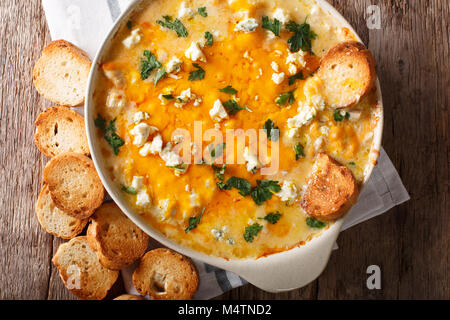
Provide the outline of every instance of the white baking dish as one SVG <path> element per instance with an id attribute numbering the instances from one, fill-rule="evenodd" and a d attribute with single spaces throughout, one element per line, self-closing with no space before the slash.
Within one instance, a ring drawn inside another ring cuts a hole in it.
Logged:
<path id="1" fill-rule="evenodd" d="M 153 238 L 168 247 L 192 258 L 235 273 L 261 289 L 271 292 L 280 292 L 295 289 L 306 285 L 317 278 L 325 268 L 332 250 L 333 245 L 337 238 L 345 217 L 337 221 L 327 230 L 304 245 L 284 252 L 274 254 L 257 259 L 229 260 L 204 254 L 183 246 L 167 238 L 163 234 L 146 223 L 127 203 L 123 198 L 120 191 L 110 178 L 101 159 L 99 145 L 96 140 L 96 134 L 94 122 L 95 116 L 93 102 L 94 87 L 102 59 L 119 27 L 126 22 L 135 10 L 139 10 L 139 5 L 145 0 L 135 0 L 125 12 L 120 16 L 103 42 L 94 60 L 92 69 L 90 74 L 86 96 L 85 111 L 87 134 L 92 157 L 100 177 L 108 193 L 130 219 Z M 375 132 L 370 157 L 370 164 L 366 169 L 363 185 L 368 181 L 379 153 L 381 143 L 383 123 L 383 112 L 381 90 L 377 79 L 378 107 L 375 111 L 379 118 Z M 356 33 L 346 20 L 327 2 L 323 0 L 316 0 L 317 4 L 324 10 L 336 18 L 343 26 L 349 28 L 356 36 Z"/>

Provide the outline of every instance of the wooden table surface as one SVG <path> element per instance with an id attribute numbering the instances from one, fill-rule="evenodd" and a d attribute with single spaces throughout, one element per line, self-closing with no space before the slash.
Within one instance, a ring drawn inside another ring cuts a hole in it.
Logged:
<path id="1" fill-rule="evenodd" d="M 302 289 L 280 294 L 269 294 L 249 285 L 233 290 L 218 298 L 230 299 L 449 299 L 450 270 L 449 257 L 450 242 L 449 193 L 449 118 L 448 114 L 449 94 L 449 0 L 336 0 L 331 2 L 346 17 L 375 55 L 384 98 L 385 118 L 383 145 L 398 170 L 411 197 L 410 201 L 391 210 L 385 214 L 343 232 L 338 239 L 339 249 L 333 252 L 329 264 L 320 278 Z M 32 84 L 32 68 L 42 49 L 50 40 L 44 13 L 39 0 L 18 1 L 2 0 L 0 4 L 0 58 L 1 64 L 0 87 L 1 104 L 0 117 L 0 202 L 0 299 L 75 299 L 64 287 L 55 268 L 51 265 L 51 258 L 62 241 L 44 232 L 39 225 L 34 212 L 34 205 L 39 191 L 42 170 L 47 160 L 33 145 L 34 121 L 41 110 L 51 104 L 38 95 Z M 369 290 L 366 286 L 366 267 L 373 264 L 380 265 L 382 274 L 382 290 Z M 381 8 L 381 30 L 368 30 L 364 12 L 372 2 Z M 123 288 L 119 285 L 114 290 L 119 293 Z"/>

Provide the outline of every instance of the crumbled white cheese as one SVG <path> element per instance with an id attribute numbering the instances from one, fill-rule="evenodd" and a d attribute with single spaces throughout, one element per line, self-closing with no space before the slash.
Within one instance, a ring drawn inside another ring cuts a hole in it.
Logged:
<path id="1" fill-rule="evenodd" d="M 213 108 L 210 109 L 209 114 L 213 121 L 220 122 L 224 119 L 228 117 L 226 110 L 219 99 L 217 99 L 214 103 Z"/>
<path id="2" fill-rule="evenodd" d="M 143 179 L 145 179 L 141 176 L 134 176 L 132 181 L 131 186 L 133 188 L 137 191 L 141 190 L 141 189 L 143 186 Z"/>
<path id="3" fill-rule="evenodd" d="M 308 124 L 315 116 L 317 112 L 315 108 L 308 105 L 309 104 L 303 104 L 305 105 L 301 105 L 298 109 L 298 114 L 293 117 L 288 119 L 287 121 L 288 131 L 287 135 L 291 138 L 295 137 L 298 133 L 298 129 L 304 125 Z"/>
<path id="4" fill-rule="evenodd" d="M 264 32 L 266 36 L 269 40 L 272 40 L 278 37 L 271 31 L 266 29 L 265 28 Z"/>
<path id="5" fill-rule="evenodd" d="M 150 134 L 151 134 L 158 130 L 157 128 L 150 126 L 145 123 L 139 123 L 139 124 L 134 127 L 134 128 L 130 130 L 130 134 L 135 136 L 134 139 L 133 144 L 137 145 L 138 146 L 142 146 L 147 140 Z"/>
<path id="6" fill-rule="evenodd" d="M 273 70 L 273 71 L 278 72 L 279 72 L 279 65 L 274 61 L 271 62 L 271 66 Z"/>
<path id="7" fill-rule="evenodd" d="M 126 101 L 124 92 L 121 90 L 116 89 L 113 89 L 109 90 L 108 95 L 106 101 L 106 106 L 110 108 L 118 108 L 120 109 L 126 106 L 127 101 Z"/>
<path id="8" fill-rule="evenodd" d="M 181 61 L 178 57 L 174 56 L 166 65 L 166 72 L 170 74 L 171 73 L 175 73 L 175 74 L 179 72 L 181 68 L 183 61 Z"/>
<path id="9" fill-rule="evenodd" d="M 199 106 L 202 102 L 202 98 L 198 97 L 194 100 L 194 101 L 193 105 L 195 106 Z"/>
<path id="10" fill-rule="evenodd" d="M 282 201 L 291 201 L 295 200 L 298 194 L 298 191 L 295 185 L 292 181 L 284 181 L 280 191 L 279 192 L 274 195 L 276 195 L 281 198 Z"/>
<path id="11" fill-rule="evenodd" d="M 284 81 L 285 77 L 285 76 L 284 72 L 280 72 L 282 73 L 273 73 L 272 76 L 272 80 L 275 84 L 279 85 L 280 84 Z"/>
<path id="12" fill-rule="evenodd" d="M 329 132 L 329 127 L 327 126 L 321 126 L 319 129 L 321 133 L 325 136 L 328 136 Z"/>
<path id="13" fill-rule="evenodd" d="M 169 141 L 164 148 L 160 153 L 160 157 L 165 161 L 166 165 L 167 166 L 171 167 L 179 165 L 183 163 L 181 157 L 176 153 L 172 150 L 172 145 Z"/>
<path id="14" fill-rule="evenodd" d="M 139 28 L 135 28 L 137 29 L 132 30 L 131 35 L 122 41 L 123 45 L 127 48 L 129 49 L 133 47 L 138 44 L 141 40 L 142 39 L 142 35 Z"/>
<path id="15" fill-rule="evenodd" d="M 282 8 L 278 8 L 274 11 L 273 15 L 273 19 L 274 18 L 281 22 L 283 25 L 289 22 L 290 18 L 289 14 L 285 13 L 285 12 Z"/>
<path id="16" fill-rule="evenodd" d="M 236 31 L 242 31 L 247 33 L 255 31 L 258 26 L 258 23 L 256 19 L 252 18 L 248 18 L 241 21 L 236 25 L 235 30 Z"/>
<path id="17" fill-rule="evenodd" d="M 198 201 L 199 195 L 193 191 L 190 193 L 189 200 L 190 198 L 190 203 L 191 207 L 194 207 L 199 206 L 199 202 Z"/>
<path id="18" fill-rule="evenodd" d="M 163 94 L 159 94 L 158 97 L 159 101 L 160 99 L 161 105 L 166 105 L 167 103 L 167 99 L 165 99 Z"/>
<path id="19" fill-rule="evenodd" d="M 183 91 L 182 91 L 178 97 L 176 97 L 175 107 L 180 108 L 181 108 L 192 100 L 197 98 L 197 96 L 193 93 L 192 93 L 190 88 L 187 89 Z"/>
<path id="20" fill-rule="evenodd" d="M 185 52 L 185 54 L 186 58 L 187 58 L 195 62 L 195 61 L 200 60 L 198 61 L 206 62 L 206 58 L 201 49 L 198 42 L 192 42 L 190 46 Z"/>
<path id="21" fill-rule="evenodd" d="M 116 88 L 120 88 L 124 86 L 126 82 L 125 78 L 121 70 L 104 70 L 104 73 L 107 78 L 113 83 Z"/>
<path id="22" fill-rule="evenodd" d="M 215 239 L 219 241 L 222 240 L 223 240 L 224 236 L 224 231 L 220 229 L 216 228 L 212 228 L 214 229 L 211 229 L 211 232 Z"/>
<path id="23" fill-rule="evenodd" d="M 248 61 L 252 62 L 255 60 L 250 56 L 248 51 L 245 51 L 243 56 L 244 58 L 250 60 Z"/>
<path id="24" fill-rule="evenodd" d="M 178 11 L 178 18 L 180 19 L 184 18 L 191 19 L 194 17 L 195 13 L 196 12 L 192 9 L 188 7 L 187 8 L 186 2 L 183 1 L 180 5 L 180 7 Z"/>
<path id="25" fill-rule="evenodd" d="M 145 189 L 138 191 L 136 198 L 136 205 L 143 207 L 147 206 L 150 204 L 151 204 L 150 198 L 146 190 Z"/>
<path id="26" fill-rule="evenodd" d="M 185 187 L 185 191 L 188 192 L 190 191 L 190 187 L 189 184 L 186 184 Z"/>
<path id="27" fill-rule="evenodd" d="M 296 65 L 293 64 L 289 64 L 288 67 L 288 71 L 290 75 L 294 75 L 296 74 L 298 70 Z"/>
<path id="28" fill-rule="evenodd" d="M 305 52 L 300 49 L 298 52 L 293 53 L 289 53 L 286 59 L 286 63 L 288 64 L 292 63 L 298 66 L 303 67 L 306 65 L 306 61 L 304 60 Z"/>
<path id="29" fill-rule="evenodd" d="M 316 94 L 310 97 L 307 96 L 307 100 L 309 98 L 310 103 L 316 108 L 319 110 L 324 110 L 325 106 L 325 101 L 323 97 L 319 94 Z"/>
<path id="30" fill-rule="evenodd" d="M 168 77 L 174 79 L 178 80 L 182 78 L 181 76 L 178 76 L 174 74 L 168 73 L 170 74 L 167 74 Z"/>
<path id="31" fill-rule="evenodd" d="M 136 125 L 137 124 L 142 121 L 147 119 L 151 116 L 146 112 L 139 111 L 135 113 L 133 117 L 133 121 Z"/>
<path id="32" fill-rule="evenodd" d="M 163 212 L 166 212 L 168 208 L 170 203 L 170 199 L 166 198 L 168 199 L 163 199 L 159 200 L 158 204 L 158 208 Z"/>
<path id="33" fill-rule="evenodd" d="M 351 111 L 348 111 L 349 115 L 350 115 L 349 118 L 350 121 L 357 121 L 360 117 L 362 112 L 359 110 L 355 110 Z"/>
<path id="34" fill-rule="evenodd" d="M 304 58 L 305 54 L 305 52 L 301 50 L 297 52 L 293 53 L 289 53 L 286 59 L 286 63 L 288 66 L 289 73 L 292 75 L 297 73 L 299 67 L 301 69 L 306 66 L 306 62 Z"/>
<path id="35" fill-rule="evenodd" d="M 172 142 L 173 140 L 174 144 L 178 144 L 182 142 L 183 142 L 184 138 L 184 135 L 176 135 L 172 137 Z"/>
<path id="36" fill-rule="evenodd" d="M 249 148 L 247 147 L 245 147 L 243 155 L 243 157 L 247 163 L 246 167 L 248 172 L 250 172 L 257 169 L 261 167 L 261 163 L 258 158 L 256 154 L 250 153 Z"/>
<path id="37" fill-rule="evenodd" d="M 153 138 L 152 142 L 148 142 L 144 144 L 144 146 L 139 150 L 139 154 L 144 157 L 150 154 L 157 154 L 161 152 L 163 143 L 162 138 L 160 134 L 158 134 Z"/>

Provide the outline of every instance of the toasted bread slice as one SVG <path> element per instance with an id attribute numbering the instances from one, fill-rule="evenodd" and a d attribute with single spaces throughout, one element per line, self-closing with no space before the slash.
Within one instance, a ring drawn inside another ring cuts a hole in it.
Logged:
<path id="1" fill-rule="evenodd" d="M 113 270 L 119 270 L 130 265 L 144 254 L 147 249 L 149 240 L 149 236 L 136 226 L 131 220 L 127 218 L 115 203 L 104 203 L 91 217 L 91 223 L 88 228 L 87 233 L 88 242 L 91 247 L 97 254 L 102 265 Z"/>
<path id="2" fill-rule="evenodd" d="M 82 232 L 88 221 L 88 219 L 78 219 L 68 215 L 63 212 L 56 207 L 52 199 L 47 185 L 44 185 L 39 195 L 35 208 L 38 220 L 43 229 L 47 232 L 55 236 L 65 239 L 70 239 Z"/>
<path id="3" fill-rule="evenodd" d="M 38 116 L 35 122 L 36 130 L 34 138 L 35 144 L 42 153 L 48 157 L 52 157 L 64 152 L 74 152 L 89 155 L 89 149 L 84 122 L 84 118 L 76 112 L 66 107 L 55 106 L 47 109 Z"/>
<path id="4" fill-rule="evenodd" d="M 359 192 L 357 183 L 350 169 L 341 165 L 325 153 L 320 153 L 317 158 L 314 167 L 315 168 L 308 181 L 307 186 L 301 204 L 302 208 L 310 215 L 315 218 L 326 221 L 335 220 L 343 216 L 357 200 Z"/>
<path id="5" fill-rule="evenodd" d="M 33 70 L 33 81 L 38 92 L 47 99 L 59 105 L 72 106 L 77 106 L 83 103 L 88 78 L 91 66 L 91 62 L 86 52 L 80 49 L 71 43 L 64 40 L 58 40 L 50 43 L 45 47 Z"/>
<path id="6" fill-rule="evenodd" d="M 115 300 L 145 300 L 142 296 L 129 294 L 124 294 L 112 299 Z"/>
<path id="7" fill-rule="evenodd" d="M 142 295 L 150 295 L 153 299 L 162 300 L 184 300 L 192 298 L 198 288 L 199 280 L 197 272 L 193 264 L 185 257 L 171 250 L 163 248 L 158 248 L 148 252 L 142 257 L 138 266 L 135 270 L 132 277 L 133 283 L 137 291 Z"/>
<path id="8" fill-rule="evenodd" d="M 81 299 L 92 300 L 99 300 L 103 299 L 118 278 L 119 272 L 107 269 L 100 264 L 97 256 L 93 250 L 89 247 L 86 236 L 80 236 L 60 245 L 52 261 L 59 271 L 61 279 L 69 291 Z"/>
<path id="9" fill-rule="evenodd" d="M 67 152 L 69 153 L 63 153 L 52 158 L 47 164 L 44 169 L 43 176 L 43 181 L 47 184 L 50 191 L 51 197 L 57 207 L 67 214 L 80 219 L 88 218 L 102 203 L 104 198 L 104 189 L 93 163 L 91 159 L 84 155 L 75 153 Z"/>
<path id="10" fill-rule="evenodd" d="M 373 88 L 376 78 L 375 61 L 373 56 L 369 50 L 368 51 L 362 43 L 352 41 L 340 43 L 330 49 L 321 60 L 320 67 L 317 74 L 323 82 L 322 90 L 322 94 L 327 105 L 332 108 L 343 108 L 353 106 Z"/>

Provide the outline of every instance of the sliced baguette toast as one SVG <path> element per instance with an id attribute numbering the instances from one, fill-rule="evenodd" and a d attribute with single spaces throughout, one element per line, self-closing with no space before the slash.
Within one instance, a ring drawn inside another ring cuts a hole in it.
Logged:
<path id="1" fill-rule="evenodd" d="M 80 236 L 60 245 L 52 261 L 59 271 L 60 276 L 63 282 L 69 291 L 81 299 L 92 300 L 99 300 L 103 299 L 118 278 L 119 272 L 107 269 L 100 264 L 97 256 L 93 250 L 89 247 L 86 236 Z"/>
<path id="2" fill-rule="evenodd" d="M 88 228 L 87 233 L 87 238 L 90 246 L 97 254 L 102 265 L 113 270 L 119 270 L 130 265 L 144 254 L 147 249 L 149 240 L 149 236 L 136 226 L 131 220 L 127 218 L 116 204 L 111 202 L 103 204 L 91 217 L 91 223 Z"/>
<path id="3" fill-rule="evenodd" d="M 84 155 L 76 153 L 69 152 L 60 154 L 54 157 L 46 164 L 43 174 L 43 181 L 47 184 L 50 191 L 51 197 L 57 207 L 67 214 L 79 219 L 83 219 L 87 218 L 102 204 L 104 197 L 104 188 L 91 159 Z"/>
<path id="4" fill-rule="evenodd" d="M 142 257 L 138 266 L 135 270 L 132 277 L 133 283 L 137 291 L 142 295 L 150 295 L 153 299 L 162 300 L 181 300 L 192 299 L 198 288 L 199 281 L 198 274 L 193 264 L 185 257 L 171 250 L 163 248 L 158 248 L 148 252 Z"/>
<path id="5" fill-rule="evenodd" d="M 124 294 L 112 299 L 115 300 L 145 300 L 142 296 L 130 294 Z"/>
<path id="6" fill-rule="evenodd" d="M 35 122 L 36 130 L 34 137 L 35 144 L 42 153 L 48 157 L 52 157 L 61 153 L 68 152 L 74 152 L 89 155 L 89 149 L 84 122 L 84 118 L 76 112 L 66 107 L 56 106 L 47 109 L 38 116 Z"/>
<path id="7" fill-rule="evenodd" d="M 38 92 L 47 99 L 57 104 L 67 106 L 77 106 L 83 103 L 88 78 L 91 66 L 91 62 L 86 52 L 80 49 L 71 43 L 64 40 L 58 40 L 50 43 L 45 47 L 33 70 L 33 81 Z"/>
<path id="8" fill-rule="evenodd" d="M 52 199 L 47 185 L 44 185 L 39 195 L 35 208 L 38 220 L 43 229 L 47 232 L 55 236 L 65 239 L 70 239 L 82 232 L 88 221 L 88 219 L 78 219 L 66 214 L 57 208 Z"/>
<path id="9" fill-rule="evenodd" d="M 374 86 L 376 78 L 375 61 L 371 52 L 361 43 L 353 41 L 339 43 L 331 48 L 321 60 L 320 67 L 317 74 L 323 83 L 322 90 L 322 94 L 327 105 L 332 108 L 343 108 L 350 107 L 359 102 L 362 97 L 369 93 Z"/>
<path id="10" fill-rule="evenodd" d="M 301 204 L 302 208 L 311 216 L 320 220 L 328 221 L 338 219 L 344 215 L 351 207 L 357 201 L 359 192 L 357 183 L 350 169 L 341 165 L 325 153 L 320 153 L 317 158 L 314 166 L 315 168 L 308 181 L 307 186 Z"/>

